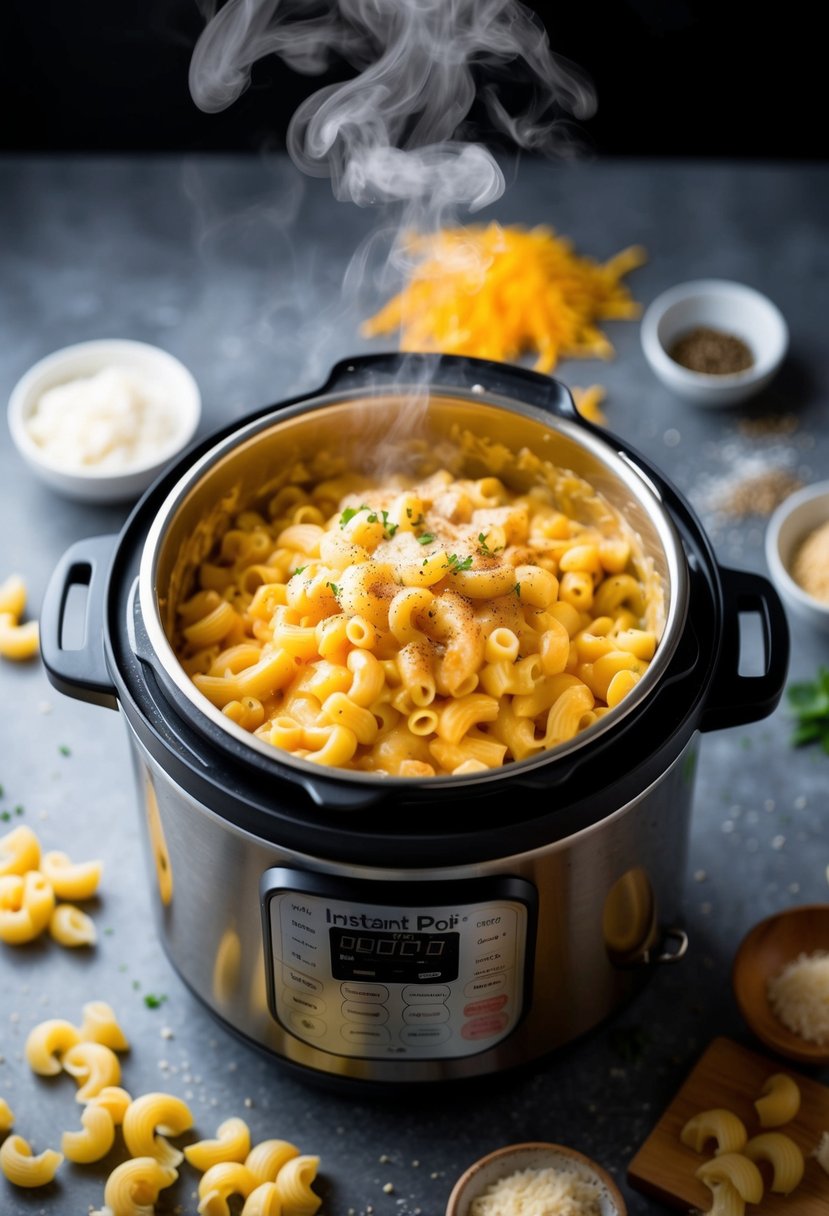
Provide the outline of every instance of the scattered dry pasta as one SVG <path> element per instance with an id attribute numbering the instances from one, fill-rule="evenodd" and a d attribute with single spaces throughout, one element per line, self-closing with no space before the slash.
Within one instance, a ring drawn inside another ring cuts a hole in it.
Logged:
<path id="1" fill-rule="evenodd" d="M 627 248 L 604 264 L 574 254 L 571 242 L 544 225 L 529 230 L 492 224 L 408 236 L 407 251 L 416 260 L 407 286 L 362 326 L 365 335 L 370 337 L 400 332 L 400 350 L 462 354 L 502 361 L 516 361 L 527 352 L 536 354 L 536 370 L 549 373 L 561 357 L 610 357 L 614 349 L 595 323 L 600 320 L 637 317 L 640 309 L 621 280 L 623 276 L 646 261 L 642 247 Z"/>
<path id="2" fill-rule="evenodd" d="M 215 1139 L 205 1139 L 185 1147 L 184 1156 L 191 1165 L 203 1172 L 212 1166 L 224 1162 L 244 1163 L 250 1151 L 250 1133 L 247 1123 L 239 1117 L 232 1117 L 219 1125 Z"/>
<path id="3" fill-rule="evenodd" d="M 26 584 L 20 575 L 11 575 L 0 586 L 0 656 L 11 660 L 27 660 L 37 655 L 39 646 L 39 634 L 37 621 L 21 622 L 26 602 Z"/>
<path id="4" fill-rule="evenodd" d="M 104 1105 L 93 1102 L 86 1105 L 81 1115 L 82 1131 L 66 1131 L 62 1138 L 61 1147 L 65 1157 L 76 1163 L 86 1164 L 98 1161 L 109 1152 L 115 1142 L 115 1124 L 109 1111 Z"/>
<path id="5" fill-rule="evenodd" d="M 0 1132 L 5 1132 L 10 1130 L 14 1124 L 14 1115 L 8 1103 L 4 1098 L 0 1097 Z"/>
<path id="6" fill-rule="evenodd" d="M 193 1127 L 193 1118 L 190 1109 L 184 1101 L 173 1095 L 162 1092 L 151 1092 L 138 1097 L 127 1108 L 123 1121 L 123 1136 L 128 1149 L 133 1156 L 151 1157 L 165 1166 L 177 1167 L 183 1159 L 183 1153 L 171 1145 L 158 1131 L 177 1136 Z"/>
<path id="7" fill-rule="evenodd" d="M 85 912 L 70 904 L 57 904 L 49 920 L 49 931 L 52 938 L 59 944 L 68 948 L 76 948 L 95 945 L 97 938 L 97 932 L 93 921 Z"/>
<path id="8" fill-rule="evenodd" d="M 7 1136 L 0 1152 L 0 1170 L 17 1186 L 40 1186 L 50 1182 L 64 1157 L 78 1165 L 100 1162 L 114 1146 L 119 1125 L 130 1159 L 112 1171 L 106 1182 L 103 1207 L 89 1216 L 153 1216 L 159 1192 L 178 1179 L 178 1167 L 184 1160 L 203 1173 L 198 1188 L 200 1216 L 230 1216 L 231 1210 L 251 1216 L 313 1216 L 322 1202 L 311 1187 L 319 1165 L 318 1157 L 301 1156 L 297 1146 L 283 1139 L 265 1139 L 252 1146 L 249 1125 L 240 1117 L 227 1118 L 218 1127 L 215 1138 L 196 1141 L 180 1151 L 164 1137 L 183 1135 L 194 1126 L 188 1103 L 170 1093 L 152 1092 L 134 1097 L 119 1085 L 120 1067 L 113 1049 L 128 1050 L 129 1044 L 112 1007 L 102 1000 L 85 1003 L 80 1029 L 65 1019 L 48 1019 L 31 1028 L 25 1042 L 25 1058 L 35 1073 L 53 1077 L 65 1069 L 82 1084 L 76 1096 L 84 1104 L 79 1127 L 63 1132 L 60 1154 L 49 1148 L 35 1158 L 27 1141 L 19 1136 Z M 15 1119 L 7 1102 L 0 1096 L 0 1135 L 11 1131 Z"/>
<path id="9" fill-rule="evenodd" d="M 85 1103 L 96 1096 L 106 1087 L 118 1086 L 121 1078 L 120 1062 L 114 1052 L 103 1044 L 91 1042 L 79 1042 L 64 1053 L 61 1062 L 63 1069 L 75 1078 L 80 1084 L 75 1096 L 78 1102 Z"/>
<path id="10" fill-rule="evenodd" d="M 129 1042 L 111 1006 L 103 1001 L 92 1001 L 83 1005 L 80 1035 L 82 1040 L 100 1043 L 116 1051 L 129 1051 Z"/>
<path id="11" fill-rule="evenodd" d="M 60 1058 L 69 1050 L 81 1042 L 81 1034 L 76 1026 L 64 1019 L 48 1019 L 34 1026 L 27 1036 L 24 1050 L 26 1061 L 35 1073 L 46 1076 L 60 1074 L 62 1065 Z"/>
<path id="12" fill-rule="evenodd" d="M 65 853 L 54 851 L 43 853 L 36 833 L 26 825 L 21 825 L 0 838 L 0 941 L 17 946 L 32 941 L 47 929 L 55 941 L 67 948 L 94 945 L 97 934 L 93 923 L 86 913 L 69 904 L 56 905 L 56 898 L 71 900 L 89 899 L 97 892 L 102 866 L 100 861 L 73 863 Z"/>
<path id="13" fill-rule="evenodd" d="M 800 1106 L 800 1090 L 794 1079 L 787 1074 L 780 1073 L 770 1076 L 763 1085 L 762 1094 L 754 1103 L 761 1126 L 765 1128 L 776 1128 L 795 1118 Z"/>
<path id="14" fill-rule="evenodd" d="M 102 870 L 102 861 L 96 860 L 80 863 L 73 863 L 65 853 L 58 851 L 49 851 L 42 856 L 41 870 L 51 884 L 57 898 L 65 900 L 88 900 L 96 893 L 99 884 Z"/>
<path id="15" fill-rule="evenodd" d="M 33 1155 L 30 1144 L 20 1135 L 9 1135 L 0 1147 L 0 1170 L 13 1185 L 24 1188 L 33 1188 L 48 1185 L 53 1179 L 63 1159 L 62 1154 L 51 1149 L 47 1149 L 37 1155 Z"/>
<path id="16" fill-rule="evenodd" d="M 585 494 L 585 482 L 559 469 L 562 490 L 541 483 L 519 495 L 495 475 L 465 480 L 444 469 L 420 480 L 399 475 L 378 482 L 349 473 L 309 486 L 285 486 L 263 509 L 239 512 L 198 571 L 199 587 L 177 604 L 176 652 L 201 694 L 236 726 L 313 764 L 403 776 L 477 772 L 533 757 L 571 739 L 621 702 L 644 675 L 657 646 L 657 613 L 639 571 L 633 541 L 607 504 L 601 503 L 601 522 L 582 523 L 562 510 L 557 496 Z"/>
<path id="17" fill-rule="evenodd" d="M 124 1162 L 113 1170 L 105 1183 L 104 1207 L 89 1216 L 153 1216 L 155 1203 L 161 1190 L 172 1185 L 178 1177 L 177 1171 L 171 1167 L 162 1165 L 151 1157 L 136 1157 Z"/>

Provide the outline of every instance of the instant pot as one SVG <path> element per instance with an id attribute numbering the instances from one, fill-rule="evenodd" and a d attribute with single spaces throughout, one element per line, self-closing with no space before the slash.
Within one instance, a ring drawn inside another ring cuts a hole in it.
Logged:
<path id="1" fill-rule="evenodd" d="M 409 1084 L 474 1077 L 528 1062 L 596 1025 L 633 992 L 655 965 L 681 956 L 687 943 L 677 921 L 700 732 L 742 724 L 769 715 L 781 696 L 788 661 L 788 634 L 782 606 L 765 578 L 719 566 L 700 524 L 680 494 L 642 456 L 579 417 L 565 387 L 546 377 L 500 364 L 454 357 L 382 355 L 340 363 L 319 392 L 260 410 L 191 449 L 141 500 L 119 535 L 84 540 L 66 552 L 50 583 L 42 613 L 42 651 L 49 678 L 65 694 L 121 710 L 128 730 L 160 938 L 180 975 L 219 1019 L 272 1054 L 321 1076 Z M 649 671 L 622 704 L 565 745 L 484 774 L 403 778 L 319 767 L 266 745 L 236 726 L 204 700 L 176 660 L 170 641 L 176 604 L 192 590 L 195 570 L 234 515 L 324 451 L 364 470 L 394 459 L 409 443 L 425 465 L 453 463 L 456 475 L 496 474 L 523 493 L 543 467 L 565 468 L 600 492 L 635 534 L 659 610 L 660 643 Z M 739 616 L 758 616 L 763 628 L 764 671 L 740 674 Z M 86 641 L 80 650 L 62 645 L 69 591 L 86 587 Z"/>

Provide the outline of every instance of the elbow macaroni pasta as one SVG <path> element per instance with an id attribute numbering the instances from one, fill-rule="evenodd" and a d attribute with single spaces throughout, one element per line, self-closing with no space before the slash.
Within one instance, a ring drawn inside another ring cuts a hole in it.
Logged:
<path id="1" fill-rule="evenodd" d="M 86 1164 L 98 1161 L 108 1153 L 114 1144 L 115 1136 L 115 1124 L 109 1111 L 104 1105 L 90 1102 L 85 1108 L 81 1116 L 82 1131 L 64 1132 L 60 1146 L 66 1158 L 76 1163 Z"/>
<path id="2" fill-rule="evenodd" d="M 10 1135 L 0 1147 L 0 1170 L 13 1185 L 24 1188 L 32 1188 L 48 1185 L 53 1179 L 63 1159 L 62 1154 L 51 1149 L 47 1149 L 37 1155 L 33 1155 L 30 1144 L 20 1135 Z"/>
<path id="3" fill-rule="evenodd" d="M 14 1115 L 8 1103 L 4 1098 L 0 1097 L 0 1132 L 10 1131 L 14 1124 Z"/>
<path id="4" fill-rule="evenodd" d="M 36 1025 L 28 1034 L 24 1050 L 26 1060 L 32 1070 L 39 1075 L 47 1076 L 60 1074 L 62 1065 L 59 1058 L 82 1041 L 80 1032 L 75 1026 L 63 1019 L 48 1019 Z"/>
<path id="5" fill-rule="evenodd" d="M 84 1103 L 100 1094 L 104 1088 L 118 1086 L 121 1076 L 120 1064 L 117 1057 L 109 1047 L 99 1043 L 81 1041 L 67 1050 L 62 1057 L 62 1067 L 79 1082 L 79 1088 L 76 1094 L 76 1101 Z"/>
<path id="6" fill-rule="evenodd" d="M 540 483 L 524 494 L 513 493 L 497 476 L 457 480 L 444 469 L 421 481 L 394 476 L 379 484 L 355 474 L 331 478 L 312 487 L 284 486 L 259 513 L 247 509 L 235 517 L 197 573 L 198 585 L 177 604 L 173 645 L 183 666 L 203 695 L 236 726 L 311 763 L 402 776 L 480 771 L 534 756 L 571 739 L 628 696 L 649 667 L 658 639 L 643 579 L 637 573 L 632 540 L 606 504 L 602 523 L 584 524 L 561 511 L 553 491 Z"/>
<path id="7" fill-rule="evenodd" d="M 206 1139 L 185 1147 L 184 1156 L 191 1165 L 203 1172 L 208 1170 L 211 1166 L 224 1162 L 244 1163 L 250 1151 L 250 1131 L 245 1121 L 237 1117 L 232 1117 L 219 1125 L 215 1139 Z"/>
<path id="8" fill-rule="evenodd" d="M 20 622 L 26 603 L 26 588 L 24 580 L 19 575 L 12 575 L 0 585 L 0 656 L 14 660 L 25 660 L 33 657 L 38 653 L 39 643 L 39 633 L 37 621 Z"/>
<path id="9" fill-rule="evenodd" d="M 162 1165 L 151 1157 L 136 1157 L 122 1163 L 110 1174 L 105 1185 L 104 1208 L 89 1216 L 153 1216 L 159 1191 L 172 1185 L 178 1177 L 176 1169 Z"/>
<path id="10" fill-rule="evenodd" d="M 97 860 L 81 863 L 73 863 L 65 853 L 58 851 L 44 853 L 40 869 L 51 885 L 57 898 L 64 900 L 84 900 L 91 899 L 97 890 L 102 872 L 102 862 Z"/>
<path id="11" fill-rule="evenodd" d="M 175 1168 L 181 1163 L 184 1154 L 170 1144 L 158 1131 L 171 1135 L 181 1135 L 193 1126 L 192 1112 L 184 1101 L 170 1094 L 159 1092 L 151 1092 L 138 1097 L 128 1107 L 123 1118 L 123 1136 L 128 1149 L 133 1156 L 149 1157 L 159 1162 L 162 1166 Z"/>
<path id="12" fill-rule="evenodd" d="M 49 920 L 49 932 L 53 939 L 61 945 L 70 948 L 95 945 L 97 934 L 94 923 L 88 915 L 71 904 L 57 904 Z"/>
<path id="13" fill-rule="evenodd" d="M 116 1051 L 129 1051 L 129 1043 L 110 1005 L 103 1001 L 93 1001 L 85 1003 L 82 1010 L 83 1016 L 80 1031 L 81 1040 L 100 1043 Z"/>
<path id="14" fill-rule="evenodd" d="M 762 1096 L 755 1100 L 754 1104 L 761 1126 L 765 1128 L 779 1127 L 795 1118 L 800 1106 L 800 1090 L 793 1078 L 787 1074 L 781 1073 L 770 1076 L 763 1085 Z"/>

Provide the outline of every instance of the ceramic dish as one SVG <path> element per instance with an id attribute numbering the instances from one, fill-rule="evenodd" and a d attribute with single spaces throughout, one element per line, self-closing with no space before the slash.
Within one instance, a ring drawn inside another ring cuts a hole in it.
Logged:
<path id="1" fill-rule="evenodd" d="M 200 419 L 201 401 L 198 386 L 188 369 L 168 352 L 148 344 L 127 340 L 97 340 L 66 347 L 42 359 L 26 372 L 13 389 L 8 406 L 9 429 L 16 447 L 33 472 L 49 487 L 67 497 L 92 502 L 128 501 L 137 498 L 166 466 L 192 439 Z M 105 370 L 116 368 L 144 378 L 165 401 L 172 419 L 172 430 L 153 451 L 152 456 L 115 468 L 62 463 L 38 444 L 30 433 L 29 424 L 41 398 L 49 390 L 72 382 L 88 379 Z"/>
<path id="2" fill-rule="evenodd" d="M 829 522 L 829 480 L 806 487 L 789 496 L 774 512 L 767 525 L 765 545 L 767 561 L 772 578 L 789 611 L 800 620 L 820 630 L 829 632 L 829 601 L 822 601 L 805 591 L 793 578 L 791 571 L 795 556 L 802 542 L 816 529 Z"/>
<path id="3" fill-rule="evenodd" d="M 654 373 L 675 394 L 700 406 L 721 407 L 736 404 L 752 396 L 769 383 L 781 365 L 788 346 L 788 328 L 780 311 L 769 299 L 751 287 L 736 282 L 708 279 L 680 284 L 662 293 L 647 308 L 641 326 L 641 340 L 644 353 Z M 698 327 L 712 328 L 739 338 L 750 348 L 754 359 L 752 366 L 743 371 L 729 374 L 704 373 L 690 370 L 674 360 L 668 352 L 680 337 Z"/>
<path id="4" fill-rule="evenodd" d="M 492 1184 L 519 1171 L 550 1169 L 574 1175 L 599 1187 L 601 1216 L 626 1216 L 627 1210 L 625 1202 L 615 1182 L 605 1170 L 586 1156 L 568 1147 L 552 1143 L 530 1142 L 503 1147 L 479 1159 L 463 1173 L 456 1183 L 448 1201 L 445 1216 L 469 1216 L 472 1203 L 483 1195 Z"/>
<path id="5" fill-rule="evenodd" d="M 829 951 L 829 904 L 815 904 L 791 908 L 761 921 L 745 937 L 736 954 L 733 966 L 732 979 L 734 994 L 743 1017 L 757 1037 L 767 1046 L 786 1058 L 802 1063 L 816 1065 L 829 1063 L 829 1045 L 813 1043 L 789 1030 L 776 1016 L 770 1005 L 767 992 L 769 982 L 803 953 L 810 954 L 816 951 Z"/>

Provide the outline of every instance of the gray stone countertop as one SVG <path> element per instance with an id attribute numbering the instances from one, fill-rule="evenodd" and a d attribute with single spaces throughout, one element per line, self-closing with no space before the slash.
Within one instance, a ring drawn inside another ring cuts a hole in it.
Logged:
<path id="1" fill-rule="evenodd" d="M 190 1100 L 202 1135 L 233 1113 L 249 1119 L 255 1137 L 285 1136 L 322 1157 L 323 1216 L 442 1214 L 455 1177 L 479 1155 L 507 1142 L 561 1140 L 600 1160 L 618 1178 L 634 1216 L 663 1209 L 626 1186 L 624 1168 L 704 1047 L 720 1033 L 757 1047 L 736 1009 L 730 986 L 730 962 L 743 935 L 757 920 L 787 906 L 827 900 L 829 759 L 816 749 L 791 749 L 785 704 L 763 722 L 702 737 L 684 909 L 691 949 L 681 965 L 659 969 L 644 992 L 601 1028 L 482 1097 L 443 1093 L 389 1102 L 309 1087 L 236 1040 L 208 1014 L 175 974 L 155 937 L 143 865 L 126 734 L 116 715 L 66 699 L 52 689 L 40 665 L 0 665 L 0 807 L 9 824 L 30 823 L 47 847 L 104 860 L 95 950 L 70 952 L 47 940 L 19 950 L 0 945 L 0 1090 L 39 1151 L 78 1119 L 69 1079 L 52 1084 L 32 1076 L 21 1055 L 28 1028 L 45 1017 L 79 1018 L 81 1003 L 95 997 L 112 1003 L 133 1042 L 123 1076 L 132 1092 L 168 1088 Z M 338 358 L 383 346 L 359 337 L 359 306 L 339 293 L 346 264 L 378 220 L 373 213 L 332 201 L 328 183 L 304 180 L 285 159 L 191 158 L 8 159 L 0 163 L 0 398 L 35 360 L 58 347 L 96 337 L 131 337 L 165 346 L 192 368 L 204 396 L 203 434 L 263 403 L 315 388 Z M 829 169 L 813 166 L 603 162 L 577 166 L 524 163 L 490 214 L 504 223 L 551 224 L 581 251 L 603 260 L 631 242 L 646 245 L 650 260 L 629 279 L 636 298 L 646 304 L 666 287 L 689 278 L 722 277 L 748 282 L 774 298 L 791 325 L 791 355 L 775 384 L 748 407 L 727 411 L 696 410 L 669 395 L 644 363 L 636 322 L 607 323 L 617 356 L 611 363 L 565 361 L 557 372 L 568 385 L 604 384 L 608 427 L 646 455 L 691 498 L 712 538 L 719 561 L 763 572 L 763 517 L 733 519 L 721 507 L 730 489 L 758 466 L 786 467 L 807 482 L 829 477 L 827 294 L 829 286 Z M 31 475 L 5 435 L 0 437 L 0 580 L 13 570 L 25 574 L 35 615 L 56 561 L 71 542 L 121 527 L 126 508 L 88 506 L 59 499 Z M 84 1212 L 102 1204 L 107 1162 L 96 1168 L 65 1167 L 46 1191 L 19 1191 L 0 1178 L 1 1215 Z M 799 626 L 793 631 L 791 678 L 807 678 L 829 660 L 829 639 Z M 195 1212 L 190 1184 L 166 1193 L 157 1210 Z M 148 993 L 165 998 L 157 1009 L 144 1002 Z"/>

